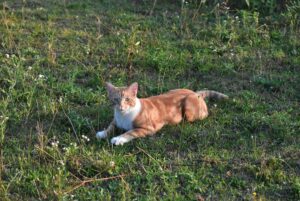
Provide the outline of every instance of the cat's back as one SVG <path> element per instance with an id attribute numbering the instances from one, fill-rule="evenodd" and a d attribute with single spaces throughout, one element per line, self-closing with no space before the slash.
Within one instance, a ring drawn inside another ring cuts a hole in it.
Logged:
<path id="1" fill-rule="evenodd" d="M 151 109 L 154 105 L 154 107 L 161 108 L 164 106 L 173 105 L 180 102 L 189 95 L 194 93 L 196 93 L 192 91 L 187 89 L 174 89 L 176 90 L 171 90 L 165 93 L 159 95 L 153 96 L 147 98 L 143 98 L 141 99 L 142 103 L 148 105 Z"/>
<path id="2" fill-rule="evenodd" d="M 174 123 L 179 123 L 182 118 L 182 102 L 188 95 L 196 93 L 192 91 L 187 89 L 176 89 L 167 92 L 163 94 L 140 99 L 142 107 L 140 115 L 136 118 L 134 123 L 135 127 L 143 127 L 152 126 L 154 130 L 159 130 L 164 124 L 169 123 L 173 124 Z"/>
<path id="3" fill-rule="evenodd" d="M 159 100 L 162 101 L 167 101 L 176 100 L 184 98 L 188 95 L 195 93 L 191 90 L 187 89 L 175 89 L 159 95 L 153 96 L 146 98 L 147 99 L 151 101 Z"/>

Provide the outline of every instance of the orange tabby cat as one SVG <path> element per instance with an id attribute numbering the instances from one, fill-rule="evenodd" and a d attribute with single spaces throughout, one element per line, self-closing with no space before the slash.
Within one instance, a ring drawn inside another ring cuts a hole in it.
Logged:
<path id="1" fill-rule="evenodd" d="M 105 138 L 109 135 L 114 132 L 115 126 L 126 131 L 125 133 L 111 139 L 111 143 L 117 145 L 122 145 L 130 141 L 135 138 L 142 137 L 155 134 L 159 130 L 166 124 L 177 124 L 184 119 L 190 122 L 200 119 L 201 120 L 208 116 L 208 111 L 207 106 L 204 100 L 206 97 L 210 97 L 218 99 L 226 99 L 229 97 L 219 92 L 207 90 L 194 92 L 187 89 L 180 89 L 172 90 L 164 94 L 147 98 L 137 98 L 138 84 L 134 83 L 127 87 L 116 87 L 109 83 L 106 83 L 106 87 L 108 92 L 109 98 L 114 105 L 114 118 L 107 129 L 97 132 L 96 137 L 99 139 Z"/>

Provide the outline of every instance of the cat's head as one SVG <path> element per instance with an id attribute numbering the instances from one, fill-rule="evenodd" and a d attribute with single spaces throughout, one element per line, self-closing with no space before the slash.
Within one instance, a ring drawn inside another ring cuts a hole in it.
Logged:
<path id="1" fill-rule="evenodd" d="M 136 83 L 136 82 L 127 87 L 116 87 L 110 83 L 106 82 L 106 88 L 108 92 L 108 96 L 110 100 L 117 109 L 124 113 L 125 113 L 131 110 L 136 105 L 137 99 L 138 83 Z"/>

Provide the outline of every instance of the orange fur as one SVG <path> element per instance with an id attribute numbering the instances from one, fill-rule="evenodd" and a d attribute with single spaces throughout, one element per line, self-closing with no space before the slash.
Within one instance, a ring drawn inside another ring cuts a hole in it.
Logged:
<path id="1" fill-rule="evenodd" d="M 122 117 L 123 112 L 127 114 L 126 111 L 131 109 L 136 112 L 135 116 L 132 116 L 132 121 L 126 122 L 120 122 L 128 119 L 117 119 L 120 117 L 114 119 L 107 130 L 103 131 L 100 135 L 105 134 L 105 137 L 109 135 L 118 124 L 130 127 L 130 122 L 132 123 L 131 128 L 121 135 L 112 139 L 111 142 L 117 145 L 125 143 L 135 138 L 142 137 L 155 134 L 158 131 L 166 124 L 178 124 L 184 119 L 190 122 L 197 120 L 202 120 L 208 116 L 208 110 L 204 98 L 209 97 L 214 97 L 220 99 L 224 98 L 224 99 L 228 98 L 227 96 L 218 92 L 205 90 L 196 92 L 186 89 L 179 89 L 173 90 L 161 95 L 138 99 L 137 96 L 137 82 L 128 87 L 117 88 L 107 82 L 107 88 L 110 98 L 115 105 L 115 116 L 118 115 Z M 104 138 L 104 137 L 99 137 L 97 132 L 97 137 Z M 140 107 L 136 104 L 140 103 Z"/>

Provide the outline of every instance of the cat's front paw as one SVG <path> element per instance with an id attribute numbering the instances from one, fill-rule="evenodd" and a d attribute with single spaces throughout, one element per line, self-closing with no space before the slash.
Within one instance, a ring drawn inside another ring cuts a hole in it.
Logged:
<path id="1" fill-rule="evenodd" d="M 107 137 L 107 132 L 105 131 L 100 131 L 96 133 L 96 138 L 99 139 L 103 139 Z"/>
<path id="2" fill-rule="evenodd" d="M 131 140 L 123 136 L 118 136 L 116 137 L 115 137 L 111 139 L 111 143 L 115 145 L 123 145 L 123 144 L 128 142 Z"/>

